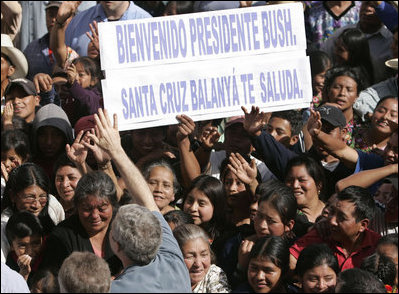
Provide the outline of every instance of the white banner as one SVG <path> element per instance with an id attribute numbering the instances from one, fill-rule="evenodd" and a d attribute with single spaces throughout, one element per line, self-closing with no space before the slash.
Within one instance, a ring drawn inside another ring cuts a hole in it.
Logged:
<path id="1" fill-rule="evenodd" d="M 123 21 L 98 23 L 101 58 L 102 70 L 117 69 L 171 63 L 187 62 L 249 55 L 301 50 L 305 50 L 306 46 L 303 7 L 300 2 L 280 5 L 269 5 L 254 7 L 198 13 Z"/>
<path id="2" fill-rule="evenodd" d="M 177 123 L 176 115 L 184 113 L 188 115 L 195 121 L 216 118 L 220 118 L 243 114 L 241 106 L 246 106 L 248 110 L 253 105 L 259 106 L 262 110 L 267 112 L 298 108 L 309 107 L 312 98 L 311 77 L 308 57 L 300 56 L 270 55 L 269 54 L 217 60 L 155 66 L 146 68 L 126 69 L 107 71 L 107 78 L 103 83 L 103 95 L 112 99 L 104 99 L 105 107 L 110 113 L 117 113 L 120 130 L 136 129 Z"/>

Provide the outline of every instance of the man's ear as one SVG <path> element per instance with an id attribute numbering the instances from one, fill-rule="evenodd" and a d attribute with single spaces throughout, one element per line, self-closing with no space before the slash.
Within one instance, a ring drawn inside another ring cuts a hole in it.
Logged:
<path id="1" fill-rule="evenodd" d="M 346 127 L 342 129 L 341 132 L 341 137 L 342 141 L 345 141 L 346 136 L 348 132 L 348 130 Z"/>
<path id="2" fill-rule="evenodd" d="M 295 135 L 290 138 L 290 143 L 289 141 L 290 146 L 292 146 L 296 144 L 299 140 L 299 135 Z"/>
<path id="3" fill-rule="evenodd" d="M 8 67 L 7 77 L 8 77 L 12 76 L 15 72 L 15 70 L 16 70 L 14 66 L 13 67 L 12 65 Z"/>
<path id="4" fill-rule="evenodd" d="M 39 106 L 40 104 L 41 96 L 40 95 L 36 95 L 35 97 L 34 95 L 35 102 L 35 106 Z"/>
<path id="5" fill-rule="evenodd" d="M 368 227 L 370 221 L 368 220 L 370 219 L 365 218 L 367 219 L 364 219 L 360 221 L 360 225 L 359 232 L 361 232 L 361 233 L 365 231 Z"/>

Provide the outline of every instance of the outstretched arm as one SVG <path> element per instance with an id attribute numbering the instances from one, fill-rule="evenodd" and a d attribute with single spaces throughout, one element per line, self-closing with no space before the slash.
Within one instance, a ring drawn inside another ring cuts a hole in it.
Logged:
<path id="1" fill-rule="evenodd" d="M 389 164 L 389 165 L 379 168 L 367 170 L 362 171 L 345 178 L 337 182 L 336 187 L 337 192 L 341 191 L 347 187 L 354 185 L 359 186 L 364 188 L 368 188 L 377 182 L 392 174 L 398 173 L 398 164 Z"/>
<path id="2" fill-rule="evenodd" d="M 98 114 L 94 114 L 95 121 L 99 132 L 98 137 L 89 135 L 90 138 L 102 149 L 107 153 L 114 162 L 126 184 L 128 190 L 134 198 L 136 203 L 145 207 L 152 211 L 159 211 L 147 183 L 139 170 L 131 161 L 121 146 L 121 141 L 117 124 L 117 117 L 115 113 L 113 117 L 114 121 L 113 126 L 110 120 L 106 110 L 99 109 Z"/>

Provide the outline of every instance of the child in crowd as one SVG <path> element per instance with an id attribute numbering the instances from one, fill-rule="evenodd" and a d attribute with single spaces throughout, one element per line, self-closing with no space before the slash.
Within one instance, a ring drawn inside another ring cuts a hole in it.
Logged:
<path id="1" fill-rule="evenodd" d="M 231 291 L 225 274 L 222 269 L 214 264 L 214 256 L 209 244 L 209 237 L 202 228 L 194 224 L 185 224 L 175 228 L 173 233 L 183 254 L 184 260 L 188 269 L 193 293 L 227 293 Z"/>
<path id="2" fill-rule="evenodd" d="M 1 133 L 1 198 L 3 198 L 3 194 L 8 177 L 9 174 L 12 170 L 28 160 L 30 157 L 30 148 L 28 136 L 23 132 L 19 130 L 8 130 Z"/>
<path id="3" fill-rule="evenodd" d="M 247 282 L 239 286 L 234 292 L 249 292 L 262 293 L 287 292 L 287 287 L 286 280 L 289 268 L 288 266 L 289 256 L 288 246 L 286 242 L 282 237 L 276 236 L 266 236 L 257 240 L 251 251 L 249 258 L 249 264 L 247 272 Z"/>
<path id="4" fill-rule="evenodd" d="M 166 213 L 164 216 L 165 219 L 169 225 L 171 227 L 172 231 L 177 227 L 184 224 L 193 224 L 194 222 L 190 214 L 187 213 L 181 210 L 172 210 Z"/>
<path id="5" fill-rule="evenodd" d="M 299 280 L 303 293 L 325 293 L 323 292 L 333 293 L 336 283 L 337 276 L 339 272 L 339 268 L 337 259 L 329 247 L 325 243 L 313 244 L 308 246 L 300 253 L 295 270 L 295 274 Z"/>
<path id="6" fill-rule="evenodd" d="M 384 283 L 387 290 L 391 291 L 395 285 L 396 268 L 394 263 L 388 256 L 382 255 L 378 253 L 374 253 L 374 254 L 367 257 L 363 261 L 360 268 L 364 270 L 368 271 L 372 273 L 379 279 Z"/>
<path id="7" fill-rule="evenodd" d="M 39 220 L 38 217 L 31 213 L 23 210 L 22 212 L 18 212 L 11 216 L 6 226 L 6 233 L 11 249 L 7 256 L 6 264 L 12 269 L 18 272 L 27 280 L 32 277 L 34 272 L 36 272 L 42 260 L 43 256 L 42 256 L 44 245 L 44 232 Z"/>
<path id="8" fill-rule="evenodd" d="M 313 98 L 311 106 L 313 108 L 317 108 L 322 101 L 322 90 L 323 90 L 326 71 L 331 68 L 332 63 L 327 53 L 323 51 L 316 50 L 309 53 L 310 63 L 311 68 L 312 82 Z"/>

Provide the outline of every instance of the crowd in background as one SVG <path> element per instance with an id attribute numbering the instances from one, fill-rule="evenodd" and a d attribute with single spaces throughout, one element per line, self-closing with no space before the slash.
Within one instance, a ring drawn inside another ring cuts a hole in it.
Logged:
<path id="1" fill-rule="evenodd" d="M 1 292 L 64 293 L 89 292 L 112 293 L 128 292 L 259 293 L 279 292 L 300 293 L 347 292 L 398 293 L 398 12 L 397 1 L 2 1 L 1 12 Z M 108 21 L 117 21 L 267 5 L 284 5 L 292 2 L 300 2 L 303 6 L 308 54 L 311 68 L 313 99 L 307 108 L 273 112 L 262 111 L 257 104 L 248 109 L 242 106 L 242 115 L 195 122 L 185 113 L 176 116 L 176 124 L 118 132 L 118 117 L 104 109 L 98 23 Z"/>

